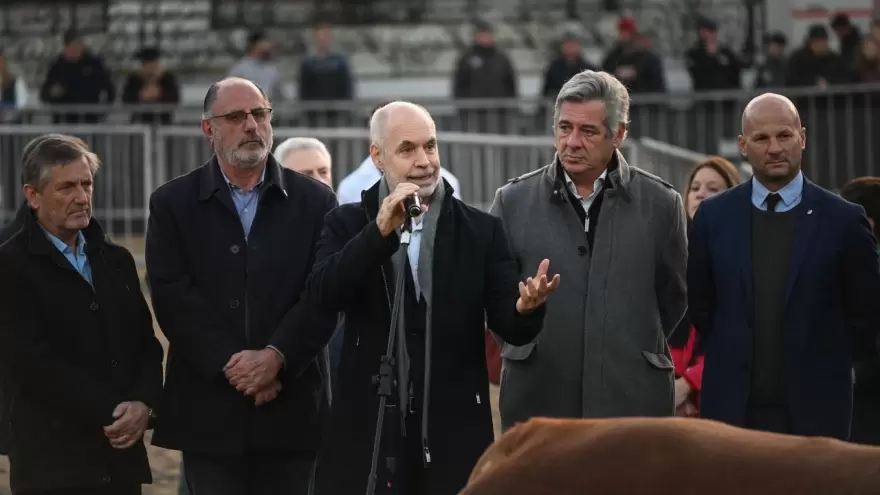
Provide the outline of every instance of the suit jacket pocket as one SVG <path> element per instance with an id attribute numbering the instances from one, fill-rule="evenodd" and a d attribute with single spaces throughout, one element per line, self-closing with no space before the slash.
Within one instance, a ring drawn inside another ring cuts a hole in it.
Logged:
<path id="1" fill-rule="evenodd" d="M 647 351 L 641 351 L 642 354 L 646 361 L 653 367 L 660 370 L 674 370 L 674 365 L 672 361 L 669 357 L 664 354 L 660 354 Z"/>
<path id="2" fill-rule="evenodd" d="M 515 346 L 505 343 L 502 345 L 501 358 L 516 361 L 523 361 L 528 359 L 532 354 L 538 342 L 534 341 L 522 346 Z"/>

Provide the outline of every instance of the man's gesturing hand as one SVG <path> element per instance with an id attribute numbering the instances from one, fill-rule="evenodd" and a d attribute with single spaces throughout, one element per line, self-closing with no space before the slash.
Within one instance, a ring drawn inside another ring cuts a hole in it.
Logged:
<path id="1" fill-rule="evenodd" d="M 406 217 L 406 211 L 403 203 L 406 198 L 415 194 L 421 189 L 417 184 L 403 182 L 399 184 L 384 200 L 381 205 L 376 221 L 382 236 L 386 237 L 391 234 L 394 230 L 402 225 Z"/>
<path id="2" fill-rule="evenodd" d="M 113 412 L 114 423 L 108 426 L 104 427 L 105 434 L 108 438 L 112 447 L 118 449 L 128 449 L 141 439 L 148 426 L 149 416 L 149 409 L 144 403 L 134 401 L 120 403 Z"/>
<path id="3" fill-rule="evenodd" d="M 554 275 L 552 279 L 548 282 L 547 273 L 550 263 L 548 259 L 544 259 L 539 265 L 535 277 L 529 277 L 524 283 L 520 281 L 519 286 L 520 296 L 516 303 L 516 310 L 521 314 L 527 314 L 545 302 L 548 295 L 558 286 L 560 278 L 559 274 Z"/>
<path id="4" fill-rule="evenodd" d="M 225 375 L 231 385 L 247 395 L 253 395 L 271 383 L 276 377 L 283 364 L 281 356 L 275 351 L 271 349 L 255 350 L 247 350 L 234 354 L 224 368 Z"/>

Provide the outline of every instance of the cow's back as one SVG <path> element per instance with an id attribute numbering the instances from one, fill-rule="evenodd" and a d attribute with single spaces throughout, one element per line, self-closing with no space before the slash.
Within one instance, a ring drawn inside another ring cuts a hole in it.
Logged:
<path id="1" fill-rule="evenodd" d="M 622 418 L 599 420 L 534 419 L 510 430 L 483 455 L 474 470 L 469 483 L 460 495 L 555 495 L 656 494 L 673 487 L 676 495 L 712 493 L 716 495 L 810 494 L 849 495 L 876 493 L 880 484 L 880 449 L 856 445 L 825 438 L 809 438 L 750 431 L 707 420 L 679 418 Z"/>

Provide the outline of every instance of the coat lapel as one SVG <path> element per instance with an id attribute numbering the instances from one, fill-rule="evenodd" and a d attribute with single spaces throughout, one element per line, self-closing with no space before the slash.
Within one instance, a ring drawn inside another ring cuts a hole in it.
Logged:
<path id="1" fill-rule="evenodd" d="M 811 239 L 818 217 L 820 213 L 816 207 L 817 195 L 816 186 L 804 178 L 802 201 L 796 212 L 797 216 L 788 267 L 785 297 L 787 303 L 806 255 L 811 245 Z"/>
<path id="2" fill-rule="evenodd" d="M 745 296 L 748 307 L 753 307 L 753 276 L 752 253 L 752 226 L 751 218 L 753 205 L 751 200 L 752 190 L 752 182 L 749 180 L 731 192 L 740 196 L 734 201 L 735 207 L 731 219 L 733 249 L 730 251 L 734 254 L 733 259 L 738 259 Z"/>

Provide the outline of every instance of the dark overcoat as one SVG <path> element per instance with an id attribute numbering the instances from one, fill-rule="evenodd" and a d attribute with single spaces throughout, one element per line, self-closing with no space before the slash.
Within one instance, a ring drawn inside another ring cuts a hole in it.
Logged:
<path id="1" fill-rule="evenodd" d="M 155 337 L 150 311 L 141 292 L 134 260 L 129 251 L 106 240 L 100 225 L 94 219 L 83 232 L 94 284 L 94 290 L 50 241 L 33 215 L 28 213 L 21 230 L 0 248 L 0 365 L 10 410 L 9 418 L 13 433 L 10 444 L 11 486 L 17 491 L 97 486 L 107 483 L 134 485 L 151 482 L 151 472 L 143 442 L 123 451 L 112 448 L 102 428 L 113 423 L 112 413 L 119 403 L 138 400 L 153 408 L 159 403 L 162 389 L 162 349 Z"/>
<path id="2" fill-rule="evenodd" d="M 397 495 L 453 495 L 463 488 L 476 461 L 493 440 L 484 339 L 484 323 L 509 341 L 525 345 L 538 334 L 545 311 L 543 305 L 527 316 L 516 313 L 519 275 L 500 220 L 456 200 L 448 183 L 436 229 L 432 270 L 433 284 L 430 389 L 427 402 L 421 397 L 415 399 L 420 408 L 426 403 L 429 421 L 425 448 L 430 452 L 425 491 Z M 318 463 L 316 493 L 322 495 L 356 494 L 364 492 L 368 480 L 379 398 L 372 382 L 386 348 L 394 286 L 391 257 L 399 248 L 399 238 L 395 233 L 383 239 L 376 223 L 379 204 L 379 183 L 363 193 L 362 202 L 339 206 L 327 216 L 313 273 L 309 280 L 309 296 L 316 305 L 330 312 L 346 312 L 346 324 L 338 382 L 328 426 Z M 422 462 L 418 451 L 392 451 L 385 442 L 380 458 L 378 493 L 386 493 L 386 480 L 397 486 L 398 480 L 385 469 L 385 457 L 406 456 L 405 462 Z M 396 415 L 387 415 L 384 428 L 399 432 Z M 420 431 L 410 431 L 410 435 L 420 435 Z"/>
<path id="3" fill-rule="evenodd" d="M 145 252 L 154 310 L 161 329 L 169 342 L 163 405 L 153 442 L 166 448 L 202 454 L 241 455 L 252 452 L 314 453 L 320 441 L 323 378 L 320 363 L 327 340 L 313 341 L 306 330 L 326 326 L 332 332 L 338 316 L 329 314 L 324 321 L 300 297 L 312 265 L 324 215 L 337 204 L 329 187 L 306 176 L 281 167 L 270 155 L 253 224 L 247 240 L 227 183 L 215 157 L 191 173 L 172 180 L 155 191 L 150 200 L 150 213 Z M 229 384 L 222 370 L 232 356 L 240 351 L 263 349 L 273 344 L 287 359 L 279 375 L 283 389 L 275 400 L 259 407 Z"/>

